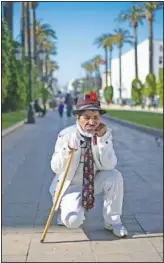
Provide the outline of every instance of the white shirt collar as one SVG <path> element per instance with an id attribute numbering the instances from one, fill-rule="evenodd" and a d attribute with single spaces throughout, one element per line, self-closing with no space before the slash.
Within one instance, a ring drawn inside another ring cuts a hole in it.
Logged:
<path id="1" fill-rule="evenodd" d="M 78 122 L 77 120 L 76 122 L 76 126 L 79 133 L 84 136 L 89 137 L 90 137 L 90 138 L 94 136 L 94 134 L 92 133 L 88 133 L 83 131 Z"/>

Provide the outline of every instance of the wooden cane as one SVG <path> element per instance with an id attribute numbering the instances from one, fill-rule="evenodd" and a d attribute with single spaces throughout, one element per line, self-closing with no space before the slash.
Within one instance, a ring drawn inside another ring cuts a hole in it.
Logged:
<path id="1" fill-rule="evenodd" d="M 53 205 L 50 211 L 49 216 L 46 223 L 42 236 L 40 242 L 43 243 L 47 232 L 51 223 L 55 210 L 57 204 L 59 199 L 59 197 L 63 188 L 64 183 L 68 172 L 69 170 L 70 165 L 73 157 L 74 151 L 74 149 L 72 149 L 70 153 L 69 154 L 69 155 L 66 165 L 62 181 L 58 191 L 56 193 L 55 191 L 55 196 L 54 200 Z"/>

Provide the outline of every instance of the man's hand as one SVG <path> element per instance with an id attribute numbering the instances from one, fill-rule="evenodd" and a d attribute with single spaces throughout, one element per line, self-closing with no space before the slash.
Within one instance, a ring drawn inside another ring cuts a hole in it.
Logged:
<path id="1" fill-rule="evenodd" d="M 99 137 L 101 137 L 106 133 L 107 129 L 106 125 L 102 123 L 101 122 L 99 126 L 95 131 L 96 135 Z"/>
<path id="2" fill-rule="evenodd" d="M 79 146 L 79 144 L 75 134 L 72 134 L 72 135 L 69 141 L 68 146 L 70 150 L 73 149 L 77 150 Z"/>

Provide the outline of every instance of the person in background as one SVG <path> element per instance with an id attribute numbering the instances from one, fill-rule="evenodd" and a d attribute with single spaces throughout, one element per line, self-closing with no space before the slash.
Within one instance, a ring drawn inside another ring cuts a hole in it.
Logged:
<path id="1" fill-rule="evenodd" d="M 60 117 L 63 117 L 64 105 L 64 103 L 61 99 L 58 105 L 58 110 Z"/>
<path id="2" fill-rule="evenodd" d="M 66 94 L 65 103 L 67 107 L 67 117 L 71 117 L 72 113 L 73 105 L 73 100 L 72 96 L 70 92 L 69 92 Z"/>
<path id="3" fill-rule="evenodd" d="M 158 109 L 158 106 L 159 100 L 157 95 L 154 95 L 153 102 L 154 109 Z"/>

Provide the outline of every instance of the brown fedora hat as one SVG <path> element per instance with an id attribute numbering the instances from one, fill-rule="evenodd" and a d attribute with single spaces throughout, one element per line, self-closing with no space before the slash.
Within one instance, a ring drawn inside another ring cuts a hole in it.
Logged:
<path id="1" fill-rule="evenodd" d="M 99 111 L 102 116 L 104 114 L 108 111 L 101 109 L 100 103 L 101 102 L 97 100 L 97 94 L 94 92 L 90 92 L 92 93 L 83 94 L 85 95 L 80 95 L 77 102 L 76 107 L 73 111 L 74 116 L 76 114 L 77 114 L 82 111 L 87 110 L 95 110 Z"/>

